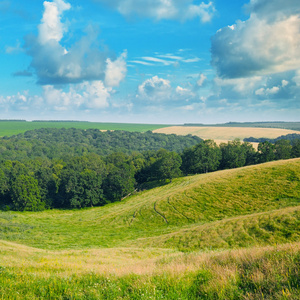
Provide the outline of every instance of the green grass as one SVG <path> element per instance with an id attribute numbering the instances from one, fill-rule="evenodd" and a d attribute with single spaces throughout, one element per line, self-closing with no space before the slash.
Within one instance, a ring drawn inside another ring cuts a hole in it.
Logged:
<path id="1" fill-rule="evenodd" d="M 59 259 L 53 260 L 57 253 L 40 253 L 33 249 L 21 248 L 14 244 L 1 245 L 1 254 L 6 253 L 0 265 L 0 298 L 5 299 L 190 299 L 299 299 L 300 271 L 299 267 L 300 261 L 299 243 L 281 246 L 253 248 L 249 249 L 207 253 L 199 252 L 188 254 L 177 253 L 156 259 L 151 265 L 149 269 L 141 271 L 137 266 L 133 269 L 129 266 L 129 271 L 108 269 L 103 271 L 100 260 L 94 259 L 93 263 L 94 269 L 75 267 L 81 264 L 86 264 L 92 253 L 68 253 L 60 254 Z M 76 257 L 77 263 L 69 264 L 70 257 Z M 76 268 L 71 271 L 64 271 L 70 267 Z M 139 259 L 135 259 L 137 265 L 139 265 Z M 93 253 L 95 257 L 100 253 Z M 149 260 L 144 260 L 145 265 Z"/>
<path id="2" fill-rule="evenodd" d="M 82 210 L 52 210 L 34 213 L 0 212 L 0 298 L 7 299 L 299 299 L 300 295 L 300 250 L 300 158 L 235 169 L 175 179 L 172 183 L 134 195 L 121 202 L 101 207 Z"/>
<path id="3" fill-rule="evenodd" d="M 212 226 L 220 221 L 229 223 L 238 222 L 246 216 L 254 215 L 252 223 L 254 227 L 260 215 L 254 214 L 265 213 L 265 219 L 272 215 L 275 210 L 282 214 L 283 219 L 288 215 L 292 218 L 294 226 L 298 225 L 299 215 L 297 208 L 300 203 L 300 159 L 274 162 L 266 164 L 176 179 L 170 184 L 147 191 L 141 192 L 121 202 L 101 207 L 83 210 L 53 210 L 37 213 L 25 212 L 27 213 L 1 212 L 0 219 L 2 226 L 0 232 L 0 239 L 12 241 L 35 247 L 46 249 L 74 249 L 124 246 L 137 245 L 137 239 L 148 239 L 155 238 L 156 242 L 164 247 L 189 250 L 195 250 L 197 246 L 193 239 L 198 240 L 198 236 L 192 232 L 203 226 Z M 190 231 L 190 243 L 176 239 L 172 242 L 165 242 L 166 235 L 178 233 L 183 231 Z M 224 248 L 224 242 L 217 247 L 215 242 L 205 243 L 203 247 Z M 241 239 L 240 246 L 249 246 L 249 241 Z M 295 210 L 283 210 L 289 207 L 295 207 Z"/>
<path id="4" fill-rule="evenodd" d="M 111 130 L 123 130 L 133 132 L 145 132 L 149 130 L 152 131 L 159 128 L 168 127 L 168 125 L 150 124 L 141 124 L 119 123 L 104 123 L 90 122 L 68 121 L 36 121 L 32 122 L 22 121 L 0 121 L 0 137 L 16 135 L 20 133 L 23 133 L 29 130 L 44 128 L 65 128 L 88 129 Z"/>

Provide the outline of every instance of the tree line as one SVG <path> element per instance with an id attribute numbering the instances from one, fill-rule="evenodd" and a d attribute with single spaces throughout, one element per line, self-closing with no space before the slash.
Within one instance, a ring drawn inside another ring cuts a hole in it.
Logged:
<path id="1" fill-rule="evenodd" d="M 292 144 L 287 140 L 279 140 L 273 144 L 268 141 L 260 143 L 256 151 L 250 143 L 237 140 L 218 145 L 212 140 L 201 141 L 180 151 L 173 151 L 165 149 L 134 151 L 129 153 L 119 152 L 112 152 L 106 155 L 100 155 L 94 152 L 72 152 L 67 155 L 59 155 L 60 148 L 57 149 L 57 155 L 47 157 L 47 150 L 42 156 L 37 155 L 27 156 L 24 148 L 16 149 L 16 146 L 20 147 L 21 141 L 29 143 L 28 139 L 19 139 L 12 150 L 22 152 L 21 159 L 7 159 L 2 156 L 0 167 L 0 208 L 5 209 L 36 211 L 53 208 L 79 208 L 99 206 L 121 200 L 135 191 L 150 187 L 156 184 L 161 184 L 168 182 L 177 177 L 234 168 L 266 162 L 278 159 L 286 159 L 294 157 L 300 157 L 300 140 Z M 40 138 L 39 142 L 46 147 L 47 143 Z"/>

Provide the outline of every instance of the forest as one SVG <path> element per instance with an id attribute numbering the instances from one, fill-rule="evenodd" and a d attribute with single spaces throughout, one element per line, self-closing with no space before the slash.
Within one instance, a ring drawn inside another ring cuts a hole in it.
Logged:
<path id="1" fill-rule="evenodd" d="M 118 201 L 137 191 L 168 182 L 177 177 L 235 168 L 276 160 L 300 157 L 300 139 L 290 141 L 286 139 L 277 140 L 273 143 L 266 141 L 259 143 L 257 152 L 249 142 L 231 141 L 218 145 L 212 140 L 202 140 L 197 137 L 159 134 L 150 132 L 143 133 L 120 131 L 112 131 L 102 132 L 98 130 L 64 129 L 38 129 L 10 137 L 5 137 L 0 140 L 0 206 L 1 210 L 36 211 L 54 208 L 79 208 L 99 206 Z"/>

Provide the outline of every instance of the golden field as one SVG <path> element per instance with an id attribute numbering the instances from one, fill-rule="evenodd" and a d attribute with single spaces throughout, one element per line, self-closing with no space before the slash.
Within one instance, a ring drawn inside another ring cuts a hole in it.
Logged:
<path id="1" fill-rule="evenodd" d="M 292 134 L 295 133 L 299 134 L 299 131 L 282 129 L 274 128 L 265 128 L 243 127 L 205 127 L 175 126 L 167 127 L 154 130 L 153 132 L 160 133 L 170 134 L 185 135 L 191 134 L 199 137 L 205 140 L 208 139 L 212 139 L 218 144 L 225 142 L 231 141 L 235 139 L 240 139 L 241 141 L 245 138 L 253 137 L 256 138 L 276 138 L 282 135 Z"/>

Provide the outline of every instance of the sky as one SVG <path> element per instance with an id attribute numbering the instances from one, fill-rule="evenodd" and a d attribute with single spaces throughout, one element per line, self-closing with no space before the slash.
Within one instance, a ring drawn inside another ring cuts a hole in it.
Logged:
<path id="1" fill-rule="evenodd" d="M 283 121 L 300 121 L 300 0 L 214 0 L 210 1 L 186 0 L 44 0 L 0 0 L 0 119 L 47 120 L 76 120 L 100 122 L 175 124 L 192 123 L 212 124 L 230 122 Z"/>

